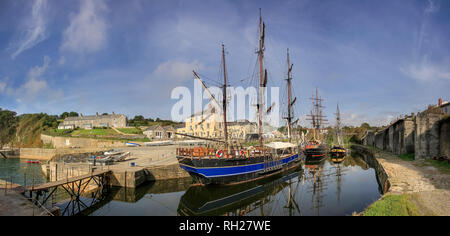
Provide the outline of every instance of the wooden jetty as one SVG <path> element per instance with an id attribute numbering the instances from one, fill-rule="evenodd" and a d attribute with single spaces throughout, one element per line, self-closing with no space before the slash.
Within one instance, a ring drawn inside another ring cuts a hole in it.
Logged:
<path id="1" fill-rule="evenodd" d="M 35 186 L 30 186 L 20 187 L 16 189 L 32 201 L 36 205 L 40 207 L 45 207 L 49 199 L 55 194 L 57 189 L 63 189 L 71 197 L 66 207 L 62 211 L 62 216 L 67 212 L 72 212 L 72 214 L 79 213 L 85 209 L 93 206 L 104 198 L 104 192 L 108 190 L 110 186 L 110 176 L 113 172 L 109 170 L 97 170 L 87 174 L 78 176 L 52 182 L 42 184 Z M 89 204 L 81 200 L 82 195 L 88 192 L 93 192 L 93 189 L 88 188 L 89 185 L 94 186 L 96 191 L 92 194 Z"/>
<path id="2" fill-rule="evenodd" d="M 0 157 L 5 158 L 3 159 L 7 159 L 7 156 L 2 152 L 4 151 L 0 151 Z"/>

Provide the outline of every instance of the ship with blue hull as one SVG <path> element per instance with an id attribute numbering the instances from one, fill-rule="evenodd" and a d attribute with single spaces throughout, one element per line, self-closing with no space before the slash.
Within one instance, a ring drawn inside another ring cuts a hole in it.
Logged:
<path id="1" fill-rule="evenodd" d="M 297 146 L 291 143 L 279 142 L 274 142 L 266 145 L 262 155 L 258 150 L 251 150 L 243 151 L 244 155 L 240 156 L 230 155 L 226 158 L 220 158 L 213 155 L 218 151 L 204 148 L 203 153 L 211 155 L 195 155 L 195 153 L 202 153 L 202 148 L 184 149 L 181 148 L 177 150 L 178 154 L 177 157 L 181 168 L 187 171 L 197 183 L 205 184 L 228 185 L 243 183 L 260 179 L 284 172 L 299 166 L 303 157 L 299 154 Z"/>
<path id="2" fill-rule="evenodd" d="M 274 104 L 266 108 L 264 90 L 259 88 L 264 88 L 267 86 L 268 74 L 264 67 L 264 50 L 265 26 L 260 13 L 259 26 L 259 33 L 260 37 L 259 41 L 258 60 L 259 64 L 258 85 L 258 91 L 263 91 L 258 94 L 256 108 L 257 108 L 259 145 L 244 147 L 236 141 L 230 143 L 227 127 L 227 78 L 225 58 L 225 49 L 222 43 L 222 59 L 223 83 L 222 100 L 220 104 L 208 89 L 206 85 L 194 70 L 194 76 L 200 83 L 213 104 L 218 108 L 222 108 L 223 119 L 221 123 L 223 139 L 196 137 L 190 134 L 175 133 L 178 135 L 202 139 L 215 143 L 216 145 L 201 146 L 190 148 L 178 148 L 176 155 L 181 168 L 187 171 L 197 183 L 208 185 L 230 185 L 244 183 L 261 179 L 285 172 L 300 165 L 302 158 L 300 154 L 298 145 L 291 143 L 292 126 L 298 122 L 298 120 L 293 122 L 293 114 L 292 107 L 297 99 L 291 99 L 291 76 L 292 66 L 289 60 L 289 49 L 287 54 L 288 76 L 287 74 L 288 99 L 287 114 L 288 142 L 277 142 L 265 143 L 263 139 L 263 117 L 271 112 Z M 203 119 L 200 124 L 205 120 Z"/>

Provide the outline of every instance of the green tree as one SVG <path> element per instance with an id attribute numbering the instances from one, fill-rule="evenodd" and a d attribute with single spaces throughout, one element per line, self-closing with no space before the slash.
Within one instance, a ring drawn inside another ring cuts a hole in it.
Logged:
<path id="1" fill-rule="evenodd" d="M 1 148 L 12 140 L 15 134 L 18 121 L 17 115 L 16 112 L 11 111 L 7 110 L 2 110 L 0 107 L 0 148 Z"/>
<path id="2" fill-rule="evenodd" d="M 371 128 L 369 124 L 367 123 L 362 123 L 360 127 L 362 128 L 369 129 Z"/>
<path id="3" fill-rule="evenodd" d="M 60 119 L 64 119 L 70 117 L 77 117 L 80 115 L 76 112 L 72 112 L 74 111 L 70 112 L 63 112 L 59 117 Z"/>

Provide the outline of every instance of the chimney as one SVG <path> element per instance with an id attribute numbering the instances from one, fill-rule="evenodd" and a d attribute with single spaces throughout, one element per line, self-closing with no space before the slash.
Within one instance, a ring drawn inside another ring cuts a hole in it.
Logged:
<path id="1" fill-rule="evenodd" d="M 97 118 L 99 115 L 99 113 L 97 111 L 96 114 Z"/>
<path id="2" fill-rule="evenodd" d="M 443 105 L 442 104 L 442 98 L 439 98 L 438 103 L 439 106 Z"/>

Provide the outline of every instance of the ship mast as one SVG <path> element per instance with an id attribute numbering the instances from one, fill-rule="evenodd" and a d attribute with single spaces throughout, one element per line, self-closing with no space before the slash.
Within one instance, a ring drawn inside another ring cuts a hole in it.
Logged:
<path id="1" fill-rule="evenodd" d="M 258 53 L 259 59 L 260 81 L 258 95 L 258 102 L 257 106 L 259 135 L 259 142 L 261 149 L 263 146 L 262 128 L 263 124 L 262 119 L 263 114 L 262 109 L 263 109 L 264 93 L 264 89 L 266 85 L 267 81 L 267 71 L 264 70 L 264 61 L 263 63 L 264 55 L 264 45 L 265 29 L 265 25 L 262 19 L 261 13 L 261 9 L 259 9 L 260 11 L 259 31 L 260 33 L 259 48 Z"/>
<path id="2" fill-rule="evenodd" d="M 323 118 L 325 117 L 322 113 L 322 107 L 323 109 L 322 103 L 323 99 L 318 95 L 318 90 L 316 87 L 316 94 L 311 98 L 313 105 L 313 109 L 311 113 L 309 116 L 312 123 L 314 135 L 314 140 L 319 141 L 321 140 L 321 136 L 320 132 L 322 125 L 324 125 L 327 120 Z"/>
<path id="3" fill-rule="evenodd" d="M 341 145 L 341 116 L 339 106 L 339 104 L 337 104 L 336 121 L 337 137 L 338 141 L 338 145 Z"/>
<path id="4" fill-rule="evenodd" d="M 287 61 L 288 69 L 287 80 L 288 100 L 288 114 L 286 118 L 287 119 L 288 139 L 290 143 L 291 141 L 292 133 L 292 129 L 291 124 L 292 126 L 292 120 L 293 116 L 292 115 L 292 111 L 291 107 L 295 101 L 296 100 L 292 101 L 291 83 L 292 77 L 291 75 L 293 64 L 291 66 L 290 62 L 289 53 L 289 49 L 287 49 Z"/>
<path id="5" fill-rule="evenodd" d="M 227 77 L 226 70 L 225 53 L 224 44 L 222 44 L 222 54 L 223 70 L 224 76 L 223 95 L 223 99 L 222 103 L 223 109 L 223 120 L 224 126 L 223 124 L 224 131 L 223 129 L 225 140 L 225 151 L 226 149 L 229 155 L 228 144 L 228 140 L 227 121 L 227 115 L 226 111 L 227 103 Z"/>

